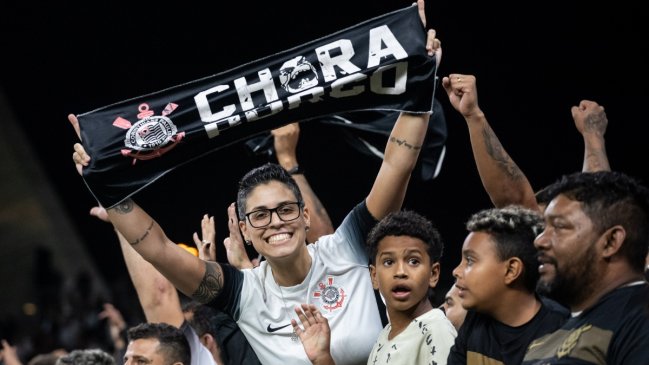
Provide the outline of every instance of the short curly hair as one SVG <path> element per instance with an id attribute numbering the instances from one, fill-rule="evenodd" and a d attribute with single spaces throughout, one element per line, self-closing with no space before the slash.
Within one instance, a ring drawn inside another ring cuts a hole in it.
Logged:
<path id="1" fill-rule="evenodd" d="M 466 224 L 467 230 L 471 232 L 485 232 L 491 235 L 495 244 L 498 257 L 503 260 L 515 257 L 520 258 L 524 266 L 522 277 L 525 288 L 533 293 L 539 278 L 537 255 L 537 251 L 534 245 L 535 238 L 543 229 L 543 221 L 539 212 L 515 205 L 501 208 L 486 209 L 472 215 Z"/>
<path id="2" fill-rule="evenodd" d="M 407 210 L 401 210 L 389 214 L 373 227 L 368 235 L 367 242 L 370 252 L 370 263 L 375 264 L 378 247 L 379 242 L 386 236 L 407 236 L 417 238 L 423 241 L 427 247 L 427 252 L 432 263 L 439 262 L 442 256 L 444 245 L 440 234 L 432 222 L 423 216 L 413 211 Z"/>

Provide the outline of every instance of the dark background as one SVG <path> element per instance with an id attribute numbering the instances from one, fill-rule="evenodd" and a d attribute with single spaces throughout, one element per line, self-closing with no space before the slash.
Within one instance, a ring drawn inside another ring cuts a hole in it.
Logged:
<path id="1" fill-rule="evenodd" d="M 410 1 L 330 1 L 317 2 L 277 1 L 221 3 L 195 2 L 150 3 L 88 2 L 81 4 L 63 1 L 42 3 L 24 2 L 4 5 L 0 15 L 1 87 L 55 190 L 64 203 L 64 211 L 51 213 L 69 215 L 101 273 L 108 282 L 125 271 L 112 228 L 87 214 L 95 203 L 70 161 L 76 137 L 65 116 L 82 113 L 111 103 L 207 76 L 338 31 L 354 24 L 409 5 Z M 605 106 L 609 121 L 606 139 L 611 167 L 647 180 L 647 95 L 648 74 L 646 13 L 640 10 L 640 1 L 630 5 L 623 1 L 594 3 L 558 2 L 521 2 L 517 5 L 429 0 L 427 4 L 428 27 L 435 28 L 443 46 L 443 59 L 438 74 L 464 73 L 477 75 L 480 103 L 498 137 L 536 189 L 582 167 L 584 144 L 571 119 L 570 108 L 584 98 Z M 244 172 L 266 159 L 252 157 L 242 145 L 234 145 L 176 170 L 134 197 L 163 225 L 172 239 L 191 244 L 191 234 L 199 228 L 203 213 L 215 215 L 219 240 L 226 236 L 226 207 L 235 197 L 236 181 Z M 404 207 L 423 213 L 436 223 L 446 241 L 442 286 L 449 287 L 465 233 L 463 224 L 472 212 L 492 206 L 479 180 L 471 152 L 466 125 L 460 115 L 452 109 L 442 88 L 436 95 L 444 107 L 448 128 L 446 156 L 440 175 L 433 181 L 412 180 Z M 361 155 L 322 125 L 303 123 L 298 155 L 310 182 L 337 225 L 352 206 L 365 197 L 381 162 Z"/>

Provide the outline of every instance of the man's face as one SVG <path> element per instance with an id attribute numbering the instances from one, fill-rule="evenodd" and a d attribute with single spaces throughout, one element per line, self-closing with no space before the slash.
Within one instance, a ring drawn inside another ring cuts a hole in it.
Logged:
<path id="1" fill-rule="evenodd" d="M 571 200 L 564 195 L 559 195 L 550 202 L 544 214 L 546 224 L 545 229 L 535 240 L 535 246 L 539 252 L 539 268 L 540 278 L 538 284 L 538 289 L 540 293 L 548 295 L 561 303 L 572 307 L 580 303 L 589 296 L 598 277 L 597 256 L 596 242 L 600 237 L 591 219 L 584 213 L 580 202 Z"/>
<path id="2" fill-rule="evenodd" d="M 147 338 L 145 339 L 137 339 L 129 342 L 124 357 L 124 365 L 164 365 L 167 363 L 162 355 L 157 351 L 160 344 L 157 338 Z"/>
<path id="3" fill-rule="evenodd" d="M 446 315 L 449 320 L 458 331 L 464 320 L 468 311 L 462 307 L 461 303 L 461 299 L 459 296 L 457 287 L 454 284 L 448 291 L 445 296 L 444 303 L 440 306 L 443 308 Z"/>
<path id="4" fill-rule="evenodd" d="M 501 260 L 498 254 L 496 244 L 492 235 L 486 232 L 471 232 L 465 239 L 462 249 L 462 261 L 453 271 L 453 275 L 456 279 L 456 285 L 462 306 L 466 309 L 471 309 L 488 314 L 493 314 L 499 305 L 502 291 L 507 289 L 505 278 L 507 271 L 507 260 Z"/>

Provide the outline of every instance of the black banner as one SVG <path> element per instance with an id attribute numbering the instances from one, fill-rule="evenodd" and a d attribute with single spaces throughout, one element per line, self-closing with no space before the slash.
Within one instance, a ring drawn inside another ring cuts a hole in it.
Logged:
<path id="1" fill-rule="evenodd" d="M 426 34 L 415 5 L 364 22 L 333 34 L 215 75 L 104 107 L 78 116 L 83 144 L 92 159 L 89 166 L 84 169 L 83 176 L 87 186 L 101 205 L 108 208 L 131 196 L 176 167 L 236 142 L 292 122 L 359 110 L 384 110 L 423 113 L 432 111 L 435 84 L 436 62 L 425 51 Z"/>

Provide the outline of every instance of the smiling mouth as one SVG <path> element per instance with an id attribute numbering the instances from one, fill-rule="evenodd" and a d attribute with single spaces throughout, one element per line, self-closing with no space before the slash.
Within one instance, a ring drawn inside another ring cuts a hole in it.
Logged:
<path id="1" fill-rule="evenodd" d="M 267 243 L 272 245 L 275 244 L 282 243 L 288 241 L 292 236 L 292 235 L 287 233 L 283 233 L 281 234 L 277 234 L 272 236 L 267 239 Z"/>

